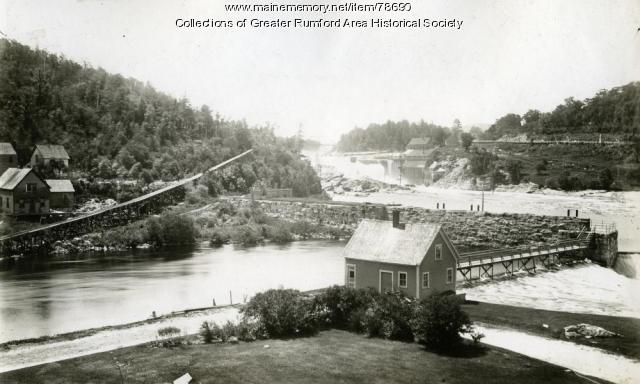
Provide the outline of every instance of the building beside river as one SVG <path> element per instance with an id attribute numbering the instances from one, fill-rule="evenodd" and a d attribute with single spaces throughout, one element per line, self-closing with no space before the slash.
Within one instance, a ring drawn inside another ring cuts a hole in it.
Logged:
<path id="1" fill-rule="evenodd" d="M 50 187 L 32 168 L 8 168 L 0 177 L 0 197 L 1 211 L 5 214 L 14 216 L 31 215 L 40 215 L 49 213 L 49 201 Z"/>
<path id="2" fill-rule="evenodd" d="M 392 291 L 400 291 L 411 297 L 421 298 L 436 292 L 455 291 L 458 252 L 443 230 L 441 225 L 436 223 L 400 223 L 398 211 L 394 211 L 392 221 L 363 219 L 343 251 L 345 262 L 345 286 L 356 288 L 373 287 L 381 292 Z"/>
<path id="3" fill-rule="evenodd" d="M 9 168 L 17 166 L 17 154 L 14 148 L 11 143 L 1 142 L 0 145 L 0 176 Z"/>

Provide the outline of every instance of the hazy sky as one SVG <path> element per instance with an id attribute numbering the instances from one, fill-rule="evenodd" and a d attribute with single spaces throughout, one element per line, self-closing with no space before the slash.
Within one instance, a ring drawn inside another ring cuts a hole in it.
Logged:
<path id="1" fill-rule="evenodd" d="M 390 119 L 424 120 L 449 126 L 455 117 L 464 124 L 491 123 L 507 112 L 523 113 L 533 107 L 547 112 L 570 95 L 580 99 L 592 96 L 596 91 L 640 79 L 640 1 L 542 0 L 421 0 L 412 4 L 412 12 L 371 14 L 322 14 L 226 13 L 223 5 L 232 1 L 92 1 L 0 1 L 0 31 L 17 41 L 153 84 L 155 88 L 178 97 L 186 96 L 195 107 L 205 103 L 225 117 L 245 120 L 251 124 L 271 123 L 279 134 L 293 134 L 301 124 L 305 136 L 332 140 L 352 128 Z M 455 19 L 465 21 L 461 30 L 405 29 L 194 29 L 176 28 L 176 18 L 233 20 L 248 19 L 304 18 L 395 19 Z M 307 4 L 339 3 L 325 0 L 301 0 Z M 265 0 L 261 3 L 298 3 L 294 0 Z"/>

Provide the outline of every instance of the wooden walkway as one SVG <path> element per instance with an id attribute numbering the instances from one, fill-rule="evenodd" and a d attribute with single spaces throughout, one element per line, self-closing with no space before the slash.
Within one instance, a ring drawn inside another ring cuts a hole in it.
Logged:
<path id="1" fill-rule="evenodd" d="M 457 269 L 462 275 L 465 281 L 469 281 L 475 278 L 488 278 L 493 279 L 495 275 L 494 270 L 494 266 L 500 266 L 504 269 L 499 273 L 510 275 L 518 271 L 534 272 L 535 274 L 537 266 L 542 265 L 546 267 L 556 263 L 560 255 L 583 250 L 588 248 L 591 238 L 595 232 L 591 230 L 588 231 L 584 230 L 574 239 L 570 239 L 551 244 L 535 247 L 517 247 L 473 252 L 460 254 Z M 474 276 L 474 272 L 477 272 L 476 276 Z M 537 259 L 538 265 L 535 264 Z"/>
<path id="2" fill-rule="evenodd" d="M 85 234 L 98 229 L 104 229 L 124 224 L 130 221 L 158 211 L 161 207 L 173 203 L 184 196 L 184 186 L 199 179 L 207 173 L 215 171 L 244 156 L 254 150 L 250 149 L 219 164 L 193 176 L 174 182 L 167 186 L 125 202 L 105 208 L 63 221 L 45 225 L 0 237 L 0 254 L 6 255 L 27 252 L 45 247 L 56 241 Z"/>

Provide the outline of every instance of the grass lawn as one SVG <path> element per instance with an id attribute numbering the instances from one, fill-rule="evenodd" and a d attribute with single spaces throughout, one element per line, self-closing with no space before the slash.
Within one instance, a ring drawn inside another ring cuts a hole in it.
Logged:
<path id="1" fill-rule="evenodd" d="M 462 306 L 463 310 L 469 314 L 470 318 L 474 321 L 516 329 L 552 338 L 559 338 L 564 339 L 564 326 L 585 323 L 598 326 L 624 336 L 620 338 L 595 338 L 589 339 L 581 338 L 567 339 L 574 342 L 599 348 L 637 359 L 640 359 L 640 319 L 599 315 L 579 314 L 544 310 L 486 303 L 467 303 Z M 544 328 L 542 324 L 547 324 L 549 328 Z"/>
<path id="2" fill-rule="evenodd" d="M 330 330 L 321 333 L 315 337 L 290 340 L 263 340 L 252 343 L 228 344 L 203 344 L 187 345 L 171 348 L 159 348 L 143 345 L 37 366 L 0 374 L 1 383 L 169 383 L 186 372 L 190 373 L 196 383 L 516 383 L 586 383 L 587 381 L 562 368 L 507 351 L 491 347 L 462 356 L 447 356 L 425 351 L 419 344 L 373 339 L 344 331 Z M 126 381 L 122 381 L 115 361 L 127 364 Z"/>

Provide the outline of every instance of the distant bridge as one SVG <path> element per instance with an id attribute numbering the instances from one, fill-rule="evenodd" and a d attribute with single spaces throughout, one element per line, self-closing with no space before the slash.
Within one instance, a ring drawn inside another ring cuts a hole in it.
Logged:
<path id="1" fill-rule="evenodd" d="M 126 224 L 132 221 L 157 212 L 163 207 L 173 204 L 184 197 L 184 186 L 199 179 L 207 173 L 215 171 L 244 156 L 254 150 L 250 149 L 221 163 L 193 176 L 174 182 L 167 186 L 125 202 L 70 219 L 14 233 L 0 237 L 0 255 L 10 255 L 30 252 L 40 249 L 49 247 L 55 241 L 78 236 L 92 232 Z"/>
<path id="2" fill-rule="evenodd" d="M 576 238 L 564 240 L 556 243 L 534 247 L 516 247 L 465 253 L 460 254 L 457 269 L 462 275 L 465 281 L 487 278 L 493 279 L 495 275 L 494 266 L 500 266 L 503 270 L 499 274 L 512 275 L 518 271 L 531 272 L 535 273 L 538 266 L 548 267 L 557 263 L 560 256 L 564 254 L 570 254 L 574 252 L 588 249 L 592 238 L 597 232 L 597 226 L 588 230 L 584 228 Z"/>

